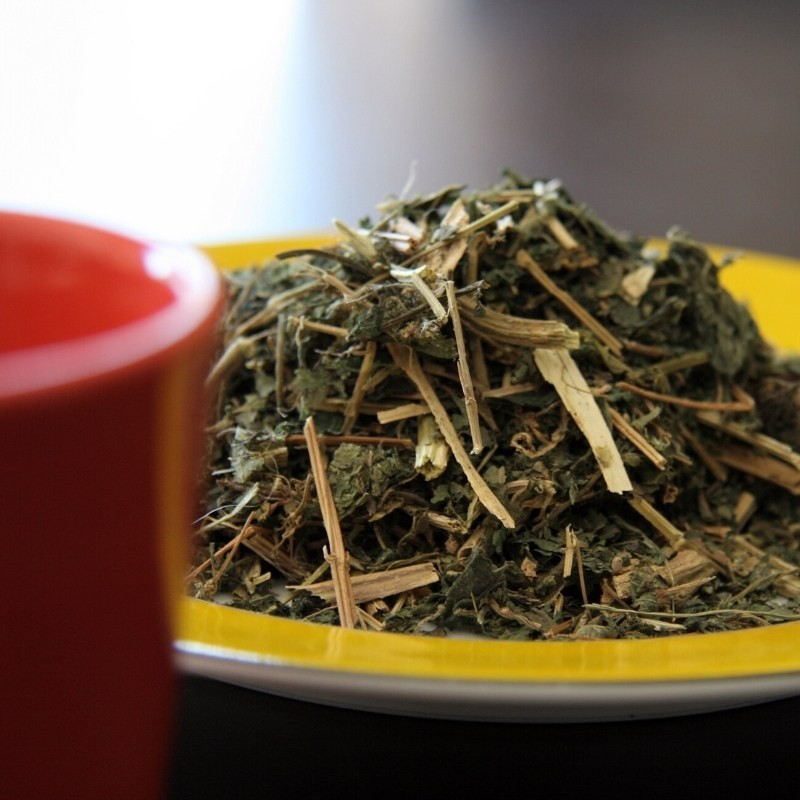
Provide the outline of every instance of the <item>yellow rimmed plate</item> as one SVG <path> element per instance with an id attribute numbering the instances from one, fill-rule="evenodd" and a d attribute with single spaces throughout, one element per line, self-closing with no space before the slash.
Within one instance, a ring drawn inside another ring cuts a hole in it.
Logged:
<path id="1" fill-rule="evenodd" d="M 686 635 L 636 641 L 515 642 L 434 638 L 343 629 L 264 616 L 186 597 L 181 604 L 175 648 L 180 669 L 189 674 L 204 676 L 284 696 L 348 708 L 437 718 L 532 722 L 595 721 L 675 716 L 736 707 L 800 694 L 800 621 L 736 632 Z M 800 298 L 800 261 L 744 251 L 734 265 L 721 273 L 728 288 L 750 306 L 766 337 L 787 350 L 800 351 L 800 327 L 792 298 Z M 327 237 L 308 237 L 207 247 L 206 251 L 222 269 L 257 263 L 289 248 L 319 246 Z M 717 257 L 730 250 L 711 247 Z"/>

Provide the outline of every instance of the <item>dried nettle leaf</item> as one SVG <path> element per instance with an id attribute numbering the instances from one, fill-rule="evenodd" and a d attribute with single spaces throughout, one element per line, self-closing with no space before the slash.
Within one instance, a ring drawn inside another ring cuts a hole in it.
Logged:
<path id="1" fill-rule="evenodd" d="M 198 597 L 226 599 L 243 608 L 318 622 L 424 634 L 466 629 L 501 638 L 631 638 L 742 628 L 799 618 L 800 604 L 800 367 L 797 359 L 780 359 L 762 338 L 748 311 L 721 287 L 718 266 L 704 249 L 678 228 L 669 232 L 663 252 L 611 229 L 554 180 L 530 180 L 508 171 L 497 185 L 475 192 L 456 186 L 414 199 L 390 198 L 356 226 L 337 222 L 338 244 L 291 251 L 276 261 L 226 272 L 229 296 L 222 353 L 209 378 L 219 393 L 210 433 L 208 490 L 188 589 Z"/>

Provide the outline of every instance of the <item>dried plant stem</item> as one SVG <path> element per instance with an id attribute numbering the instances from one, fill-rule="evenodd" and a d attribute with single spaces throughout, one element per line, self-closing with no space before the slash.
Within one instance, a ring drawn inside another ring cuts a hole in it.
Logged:
<path id="1" fill-rule="evenodd" d="M 484 227 L 514 211 L 519 204 L 519 200 L 511 200 L 474 221 L 458 229 L 453 236 L 436 242 L 418 251 L 404 261 L 400 266 L 404 267 L 426 258 L 429 254 L 440 248 L 451 244 L 456 237 L 462 237 L 479 230 Z"/>
<path id="2" fill-rule="evenodd" d="M 433 415 L 429 413 L 419 419 L 417 429 L 418 433 L 414 468 L 429 481 L 439 477 L 447 467 L 451 451 L 441 432 Z"/>
<path id="3" fill-rule="evenodd" d="M 401 267 L 393 267 L 390 272 L 391 276 L 400 282 L 408 284 L 414 287 L 430 308 L 436 319 L 441 324 L 447 319 L 447 312 L 431 287 L 417 271 L 411 270 L 407 270 Z"/>
<path id="4" fill-rule="evenodd" d="M 403 419 L 409 419 L 432 413 L 425 403 L 404 403 L 393 408 L 383 409 L 377 413 L 378 421 L 383 425 L 387 425 L 393 422 L 398 422 Z M 495 389 L 485 389 L 481 394 L 486 398 L 495 398 L 512 397 L 517 394 L 535 391 L 537 387 L 535 383 L 512 383 L 507 386 L 499 386 Z"/>
<path id="5" fill-rule="evenodd" d="M 373 367 L 378 344 L 374 341 L 369 341 L 366 346 L 365 351 L 352 394 L 345 408 L 343 430 L 346 435 L 350 433 L 357 419 L 369 377 Z"/>
<path id="6" fill-rule="evenodd" d="M 621 356 L 623 347 L 621 342 L 589 312 L 582 306 L 567 292 L 558 286 L 532 257 L 524 249 L 517 252 L 516 260 L 518 265 L 530 273 L 539 284 L 552 296 L 557 300 L 617 356 Z"/>
<path id="7" fill-rule="evenodd" d="M 734 509 L 735 532 L 742 531 L 758 508 L 758 503 L 754 494 L 743 490 L 738 497 Z"/>
<path id="8" fill-rule="evenodd" d="M 691 409 L 730 412 L 749 412 L 755 407 L 755 401 L 742 390 L 737 387 L 732 387 L 731 392 L 740 395 L 737 399 L 730 401 L 706 401 L 694 400 L 673 395 L 669 395 L 645 389 L 625 381 L 618 381 L 615 387 L 650 399 Z"/>
<path id="9" fill-rule="evenodd" d="M 334 218 L 333 223 L 343 240 L 355 250 L 361 256 L 370 262 L 378 261 L 380 257 L 378 252 L 368 237 L 352 229 L 343 222 Z"/>
<path id="10" fill-rule="evenodd" d="M 534 360 L 544 379 L 554 386 L 566 409 L 573 418 L 589 444 L 610 492 L 617 493 L 632 491 L 632 485 L 610 430 L 585 379 L 567 349 L 541 349 L 534 350 Z"/>
<path id="11" fill-rule="evenodd" d="M 357 272 L 367 275 L 372 276 L 372 269 L 353 259 L 348 258 L 333 248 L 326 249 L 312 248 L 298 248 L 279 253 L 275 256 L 279 260 L 284 260 L 298 258 L 303 256 L 316 257 L 321 257 L 335 261 Z"/>
<path id="12" fill-rule="evenodd" d="M 477 497 L 487 510 L 500 520 L 505 526 L 511 528 L 515 527 L 515 520 L 489 487 L 472 463 L 447 412 L 422 368 L 414 351 L 402 345 L 388 344 L 387 348 L 395 361 L 419 390 L 430 409 L 445 440 L 449 446 Z"/>
<path id="13" fill-rule="evenodd" d="M 274 540 L 274 533 L 268 530 L 250 525 L 254 532 L 241 542 L 242 544 L 269 564 L 273 566 L 290 580 L 303 580 L 308 573 L 308 565 L 299 562 L 289 553 L 281 547 L 281 543 Z"/>
<path id="14" fill-rule="evenodd" d="M 238 336 L 232 339 L 209 373 L 206 379 L 206 386 L 216 386 L 229 375 L 239 368 L 251 352 L 254 341 L 254 337 Z"/>
<path id="15" fill-rule="evenodd" d="M 359 604 L 385 598 L 438 582 L 439 576 L 434 566 L 428 562 L 370 573 L 350 576 L 354 603 Z M 291 590 L 302 588 L 327 601 L 335 599 L 335 588 L 333 580 L 287 587 Z"/>
<path id="16" fill-rule="evenodd" d="M 285 392 L 286 356 L 286 333 L 287 321 L 284 315 L 279 315 L 276 324 L 275 347 L 274 377 L 275 383 L 275 401 L 277 409 L 284 409 Z"/>
<path id="17" fill-rule="evenodd" d="M 700 422 L 723 432 L 770 454 L 792 465 L 795 469 L 800 470 L 800 455 L 787 444 L 759 432 L 750 431 L 736 423 L 725 420 L 716 412 L 701 412 L 696 415 Z"/>
<path id="18" fill-rule="evenodd" d="M 458 236 L 448 240 L 448 245 L 433 252 L 426 265 L 429 271 L 445 280 L 450 279 L 468 246 L 468 237 L 462 230 Z M 469 224 L 469 215 L 465 208 L 463 200 L 459 198 L 448 210 L 441 222 L 442 227 L 453 229 L 461 229 Z"/>
<path id="19" fill-rule="evenodd" d="M 294 317 L 290 319 L 297 327 L 298 332 L 306 330 L 322 333 L 338 338 L 346 338 L 349 332 L 348 329 L 319 322 L 302 317 Z"/>
<path id="20" fill-rule="evenodd" d="M 258 530 L 251 527 L 250 522 L 252 518 L 252 513 L 237 535 L 216 551 L 212 556 L 205 560 L 191 571 L 186 577 L 187 582 L 192 580 L 212 565 L 215 559 L 226 553 L 230 553 L 229 557 L 223 565 L 220 571 L 224 573 L 225 568 L 229 565 L 231 559 L 245 538 Z"/>
<path id="21" fill-rule="evenodd" d="M 337 606 L 342 627 L 354 628 L 356 620 L 356 610 L 353 596 L 348 563 L 348 555 L 345 548 L 333 495 L 327 476 L 324 456 L 321 449 L 313 417 L 309 417 L 303 427 L 311 463 L 312 473 L 317 491 L 317 495 L 330 548 L 325 554 L 325 559 L 330 563 Z"/>
<path id="22" fill-rule="evenodd" d="M 273 323 L 281 311 L 294 302 L 315 289 L 319 286 L 320 280 L 316 279 L 271 296 L 265 307 L 240 323 L 232 332 L 227 340 L 231 341 L 243 336 L 249 331 L 255 328 L 264 328 Z"/>
<path id="23" fill-rule="evenodd" d="M 669 350 L 664 347 L 644 344 L 630 339 L 623 339 L 622 341 L 626 350 L 651 358 L 666 358 L 669 354 Z"/>
<path id="24" fill-rule="evenodd" d="M 354 435 L 322 435 L 317 437 L 318 443 L 324 447 L 342 444 L 353 444 L 365 446 L 400 447 L 406 449 L 414 449 L 415 443 L 411 438 L 372 436 L 358 434 Z M 306 436 L 299 434 L 291 434 L 284 439 L 286 445 L 302 445 L 307 444 Z"/>
<path id="25" fill-rule="evenodd" d="M 477 404 L 472 381 L 458 305 L 455 293 L 455 285 L 453 281 L 448 280 L 445 285 L 454 336 L 456 341 L 458 354 L 457 367 L 459 377 L 462 387 L 466 409 L 466 413 L 472 439 L 472 454 L 477 454 L 484 450 Z"/>
<path id="26" fill-rule="evenodd" d="M 517 317 L 482 307 L 478 314 L 478 304 L 470 298 L 464 298 L 460 301 L 462 320 L 465 326 L 476 334 L 495 343 L 528 348 L 541 347 L 559 347 L 574 349 L 580 345 L 579 334 L 560 322 Z"/>
<path id="27" fill-rule="evenodd" d="M 561 246 L 565 249 L 570 250 L 578 249 L 579 244 L 566 228 L 558 217 L 554 215 L 549 215 L 544 218 L 545 224 Z"/>
<path id="28" fill-rule="evenodd" d="M 728 477 L 728 471 L 722 462 L 709 452 L 699 439 L 691 433 L 683 423 L 679 423 L 679 429 L 685 441 L 696 454 L 707 468 L 717 480 L 723 483 L 727 481 Z"/>
<path id="29" fill-rule="evenodd" d="M 786 489 L 794 495 L 800 495 L 800 472 L 785 462 L 773 457 L 753 452 L 753 448 L 746 448 L 731 444 L 727 444 L 714 451 L 714 455 L 722 462 L 728 466 L 751 475 L 755 476 Z"/>
<path id="30" fill-rule="evenodd" d="M 644 622 L 646 617 L 651 617 L 659 620 L 672 618 L 679 619 L 687 619 L 728 615 L 755 618 L 772 618 L 786 621 L 800 619 L 800 615 L 788 614 L 783 612 L 763 610 L 755 612 L 749 612 L 742 609 L 720 608 L 697 612 L 667 612 L 645 611 L 628 608 L 623 608 L 597 603 L 593 603 L 586 606 L 587 610 L 595 610 L 608 613 L 641 616 Z"/>
<path id="31" fill-rule="evenodd" d="M 582 598 L 584 605 L 589 602 L 584 575 L 580 543 L 571 525 L 567 525 L 565 529 L 565 556 L 562 573 L 562 577 L 566 578 L 570 576 L 572 572 L 574 563 L 578 565 L 578 575 Z"/>
<path id="32" fill-rule="evenodd" d="M 531 382 L 525 382 L 517 384 L 510 384 L 486 390 L 482 393 L 485 398 L 496 399 L 509 397 L 534 391 L 538 388 L 536 383 Z"/>
<path id="33" fill-rule="evenodd" d="M 651 445 L 649 441 L 626 420 L 616 409 L 609 408 L 608 411 L 614 427 L 638 449 L 647 458 L 660 470 L 664 470 L 668 463 L 667 459 L 657 450 Z"/>
<path id="34" fill-rule="evenodd" d="M 666 359 L 648 366 L 643 371 L 651 374 L 666 375 L 678 371 L 688 369 L 708 363 L 710 356 L 708 351 L 692 351 L 679 356 Z"/>
<path id="35" fill-rule="evenodd" d="M 430 410 L 426 404 L 420 403 L 408 403 L 378 412 L 377 417 L 378 421 L 382 424 L 387 424 L 419 416 L 430 413 Z"/>
<path id="36" fill-rule="evenodd" d="M 768 554 L 748 540 L 745 536 L 735 535 L 731 538 L 737 546 L 751 555 L 761 559 L 766 559 L 770 565 L 778 574 L 773 583 L 778 592 L 787 597 L 796 597 L 800 592 L 800 578 L 797 567 L 775 556 Z"/>
<path id="37" fill-rule="evenodd" d="M 480 389 L 478 396 L 481 416 L 492 431 L 498 431 L 499 427 L 489 404 L 485 402 L 484 391 L 491 383 L 482 340 L 476 335 L 467 340 L 469 351 L 471 370 Z"/>
<path id="38" fill-rule="evenodd" d="M 675 549 L 679 549 L 685 546 L 685 538 L 683 532 L 678 529 L 646 500 L 642 496 L 634 495 L 629 498 L 628 501 L 632 508 L 653 526 L 665 538 L 669 545 Z"/>
<path id="39" fill-rule="evenodd" d="M 703 554 L 691 548 L 685 548 L 680 550 L 664 564 L 651 567 L 652 571 L 661 578 L 672 585 L 664 589 L 658 590 L 662 595 L 667 597 L 682 594 L 686 595 L 691 594 L 706 583 L 718 573 L 719 569 L 710 559 Z M 631 597 L 631 581 L 633 569 L 631 568 L 612 577 L 612 583 L 616 599 L 625 600 Z"/>

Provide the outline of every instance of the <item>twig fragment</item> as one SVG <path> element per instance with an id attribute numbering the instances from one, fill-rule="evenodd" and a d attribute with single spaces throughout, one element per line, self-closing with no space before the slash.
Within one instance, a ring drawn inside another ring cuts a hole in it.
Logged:
<path id="1" fill-rule="evenodd" d="M 565 349 L 539 349 L 534 350 L 534 359 L 544 379 L 554 386 L 564 405 L 584 435 L 593 453 L 602 473 L 609 491 L 620 494 L 631 491 L 633 488 L 620 454 L 591 390 L 576 363 Z"/>
<path id="2" fill-rule="evenodd" d="M 331 567 L 336 601 L 342 627 L 353 628 L 357 617 L 348 565 L 348 555 L 345 548 L 333 495 L 326 473 L 325 460 L 318 440 L 318 436 L 313 417 L 309 417 L 304 426 L 304 432 L 310 457 L 312 472 L 317 491 L 317 495 L 330 548 L 324 554 Z"/>
<path id="3" fill-rule="evenodd" d="M 682 531 L 678 529 L 643 497 L 639 495 L 634 495 L 627 499 L 631 507 L 645 519 L 657 530 L 661 533 L 671 547 L 679 549 L 685 546 L 685 537 Z"/>
<path id="4" fill-rule="evenodd" d="M 664 470 L 668 463 L 667 459 L 657 450 L 653 447 L 647 439 L 638 431 L 614 408 L 609 408 L 608 411 L 615 428 L 636 447 L 660 470 Z"/>
<path id="5" fill-rule="evenodd" d="M 617 356 L 621 357 L 623 346 L 619 339 L 615 336 L 567 292 L 559 287 L 530 255 L 526 250 L 519 250 L 516 259 L 518 265 L 530 273 L 546 290 L 578 319 L 602 342 Z"/>
<path id="6" fill-rule="evenodd" d="M 457 367 L 465 401 L 466 413 L 472 439 L 472 454 L 479 454 L 483 449 L 483 443 L 477 406 L 465 343 L 458 305 L 455 293 L 455 283 L 449 279 L 445 285 L 454 336 L 456 341 L 458 354 Z"/>
<path id="7" fill-rule="evenodd" d="M 432 563 L 426 562 L 376 572 L 350 576 L 354 603 L 359 604 L 389 597 L 438 582 L 440 577 Z M 335 588 L 333 580 L 309 584 L 293 585 L 286 587 L 291 590 L 303 589 L 312 593 L 324 600 L 329 601 L 335 599 Z"/>
<path id="8" fill-rule="evenodd" d="M 348 435 L 352 430 L 357 418 L 364 395 L 368 379 L 372 370 L 377 350 L 377 345 L 375 341 L 370 341 L 366 344 L 365 352 L 353 390 L 344 412 L 343 432 Z"/>
<path id="9" fill-rule="evenodd" d="M 738 395 L 736 399 L 729 401 L 702 401 L 648 390 L 625 381 L 616 381 L 616 387 L 653 400 L 698 410 L 705 410 L 731 412 L 745 412 L 752 411 L 755 405 L 754 399 L 737 387 L 731 386 L 731 395 Z"/>
<path id="10" fill-rule="evenodd" d="M 386 346 L 395 361 L 419 390 L 430 409 L 444 438 L 462 469 L 471 487 L 484 507 L 507 527 L 512 528 L 516 525 L 514 519 L 502 503 L 492 491 L 472 463 L 448 414 L 422 368 L 414 351 L 402 345 L 390 344 Z"/>

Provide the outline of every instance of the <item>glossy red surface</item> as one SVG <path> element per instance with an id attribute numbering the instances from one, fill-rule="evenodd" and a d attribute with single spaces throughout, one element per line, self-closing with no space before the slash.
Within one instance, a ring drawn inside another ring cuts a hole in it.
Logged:
<path id="1" fill-rule="evenodd" d="M 24 215 L 7 214 L 0 216 L 0 295 L 3 312 L 0 324 L 0 352 L 67 341 L 96 334 L 134 322 L 175 302 L 175 293 L 168 283 L 155 280 L 148 274 L 143 254 L 146 245 L 121 236 L 56 220 L 50 220 L 44 229 L 41 219 Z"/>
<path id="2" fill-rule="evenodd" d="M 0 682 L 3 710 L 0 720 L 0 752 L 4 753 L 0 789 L 4 797 L 152 798 L 158 796 L 171 729 L 174 677 L 171 655 L 171 593 L 164 569 L 180 570 L 193 507 L 193 481 L 202 439 L 203 384 L 213 346 L 220 296 L 214 267 L 184 249 L 162 249 L 108 233 L 57 221 L 0 214 L 0 484 L 3 498 L 4 608 L 0 623 Z M 179 555 L 174 564 L 164 564 L 169 552 Z"/>

